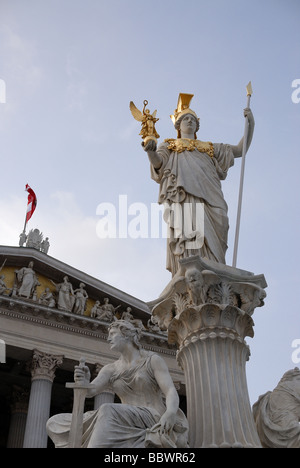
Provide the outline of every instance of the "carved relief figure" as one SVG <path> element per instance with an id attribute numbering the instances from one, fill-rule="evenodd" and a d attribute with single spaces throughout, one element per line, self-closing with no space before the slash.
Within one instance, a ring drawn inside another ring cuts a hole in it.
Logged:
<path id="1" fill-rule="evenodd" d="M 194 111 L 189 108 L 193 95 L 180 93 L 177 108 L 171 117 L 178 135 L 177 139 L 167 139 L 158 146 L 154 140 L 150 140 L 144 144 L 144 149 L 148 155 L 150 163 L 152 178 L 160 185 L 158 202 L 165 206 L 165 218 L 168 224 L 167 268 L 174 276 L 179 267 L 179 259 L 190 256 L 197 255 L 225 264 L 225 254 L 227 249 L 228 225 L 227 205 L 224 199 L 220 181 L 226 178 L 228 169 L 234 164 L 234 159 L 242 156 L 243 137 L 237 145 L 219 143 L 203 142 L 197 139 L 197 133 L 199 129 L 199 119 Z M 248 150 L 252 139 L 254 128 L 254 120 L 251 110 L 247 108 L 243 112 L 249 123 L 249 127 L 246 145 Z M 204 222 L 198 222 L 202 215 Z"/>
<path id="2" fill-rule="evenodd" d="M 88 297 L 88 295 L 84 288 L 85 288 L 85 284 L 84 283 L 80 283 L 79 288 L 74 291 L 75 299 L 73 310 L 74 313 L 80 315 L 84 315 L 84 313 L 86 309 L 86 305 Z"/>
<path id="3" fill-rule="evenodd" d="M 253 406 L 253 413 L 258 433 L 263 447 L 266 448 L 300 448 L 300 371 L 297 367 L 288 371 L 284 374 L 276 387 L 272 392 L 270 391 L 259 397 L 258 401 Z"/>
<path id="4" fill-rule="evenodd" d="M 39 299 L 39 303 L 41 304 L 52 308 L 55 307 L 55 300 L 53 294 L 47 286 L 44 291 L 41 295 Z"/>
<path id="5" fill-rule="evenodd" d="M 256 307 L 260 307 L 264 304 L 264 300 L 266 296 L 264 289 L 257 285 L 249 282 L 233 282 L 228 279 L 224 278 L 209 270 L 202 270 L 202 273 L 197 267 L 193 267 L 186 270 L 185 275 L 185 282 L 191 305 L 200 305 L 206 303 L 218 303 L 234 305 L 250 315 L 252 315 Z"/>
<path id="6" fill-rule="evenodd" d="M 126 311 L 123 312 L 121 318 L 122 320 L 126 320 L 132 322 L 134 326 L 135 326 L 141 329 L 141 330 L 145 330 L 145 328 L 141 320 L 139 319 L 135 319 L 131 312 L 132 312 L 132 309 L 129 307 L 127 307 Z"/>
<path id="7" fill-rule="evenodd" d="M 185 274 L 185 278 L 190 301 L 194 305 L 198 305 L 206 302 L 206 294 L 208 287 L 205 288 L 205 284 L 202 273 L 198 269 L 195 268 L 187 270 Z"/>
<path id="8" fill-rule="evenodd" d="M 102 312 L 101 311 L 101 307 L 100 302 L 101 301 L 97 300 L 94 305 L 91 309 L 90 316 L 92 318 L 96 318 L 98 313 Z"/>
<path id="9" fill-rule="evenodd" d="M 24 267 L 19 270 L 14 271 L 16 275 L 17 289 L 17 295 L 22 297 L 36 299 L 36 287 L 40 284 L 34 271 L 33 268 L 34 263 L 31 261 L 28 265 L 28 267 Z"/>
<path id="10" fill-rule="evenodd" d="M 5 279 L 5 275 L 1 275 L 0 278 L 0 295 L 5 293 L 5 291 L 9 291 L 10 290 L 9 287 L 8 289 L 4 280 Z"/>
<path id="11" fill-rule="evenodd" d="M 62 283 L 57 284 L 52 281 L 56 288 L 58 295 L 57 303 L 58 309 L 67 311 L 71 312 L 75 301 L 74 292 L 72 285 L 69 281 L 69 280 L 68 276 L 64 276 L 63 281 Z"/>
<path id="12" fill-rule="evenodd" d="M 147 323 L 147 327 L 149 331 L 154 333 L 165 334 L 165 331 L 161 330 L 157 322 L 157 320 L 155 316 L 151 315 L 150 319 L 148 319 Z"/>
<path id="13" fill-rule="evenodd" d="M 92 397 L 104 391 L 110 386 L 119 397 L 122 403 L 103 403 L 99 409 L 84 413 L 83 426 L 82 448 L 144 448 L 148 447 L 163 448 L 181 448 L 188 447 L 188 424 L 185 415 L 179 408 L 179 398 L 165 362 L 159 355 L 142 349 L 140 344 L 139 337 L 140 330 L 128 321 L 116 320 L 109 328 L 108 340 L 113 351 L 117 351 L 121 355 L 116 361 L 103 367 L 96 378 L 91 382 L 92 388 L 88 390 L 87 397 Z M 49 436 L 53 441 L 56 447 L 68 447 L 68 441 L 71 418 L 69 414 L 59 414 L 49 419 L 47 423 L 47 431 Z M 90 372 L 88 367 L 75 366 L 74 381 L 85 385 L 90 382 Z"/>
<path id="14" fill-rule="evenodd" d="M 116 309 L 111 303 L 110 305 L 109 300 L 108 298 L 104 298 L 104 304 L 100 306 L 98 312 L 97 310 L 96 316 L 98 319 L 107 321 L 111 322 L 111 321 L 115 320 L 115 312 L 119 306 Z"/>

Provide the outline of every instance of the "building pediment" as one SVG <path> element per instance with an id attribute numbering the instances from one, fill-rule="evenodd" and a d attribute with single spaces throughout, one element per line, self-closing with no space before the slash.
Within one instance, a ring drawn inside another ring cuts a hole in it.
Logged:
<path id="1" fill-rule="evenodd" d="M 64 276 L 68 276 L 70 282 L 74 289 L 78 288 L 80 283 L 84 283 L 90 302 L 90 307 L 97 300 L 103 301 L 106 297 L 113 306 L 124 310 L 129 306 L 132 310 L 133 315 L 142 320 L 147 322 L 150 317 L 150 309 L 146 303 L 116 288 L 52 257 L 44 253 L 32 248 L 0 246 L 0 267 L 5 262 L 0 275 L 4 274 L 8 289 L 13 287 L 15 271 L 28 266 L 30 262 L 33 262 L 33 268 L 41 284 L 37 288 L 38 300 L 44 289 L 43 288 L 48 286 L 54 292 L 55 288 L 52 282 L 58 284 L 62 282 Z M 89 316 L 89 307 L 84 314 Z"/>
<path id="2" fill-rule="evenodd" d="M 113 358 L 106 342 L 109 326 L 112 320 L 123 318 L 127 314 L 142 327 L 142 344 L 147 348 L 174 357 L 176 348 L 168 343 L 167 334 L 150 322 L 151 315 L 148 305 L 144 302 L 130 295 L 48 255 L 35 249 L 23 247 L 14 247 L 0 246 L 0 274 L 7 288 L 0 295 L 0 316 L 10 321 L 19 321 L 19 340 L 23 342 L 24 349 L 32 348 L 33 344 L 43 349 L 51 347 L 56 348 L 59 340 L 59 348 L 65 354 L 69 348 L 68 357 L 76 360 L 80 347 L 74 339 L 74 334 L 84 339 L 86 348 L 82 347 L 81 352 L 90 355 L 90 362 L 96 361 L 96 353 L 95 340 L 101 344 L 102 354 L 107 356 L 108 362 Z M 75 313 L 74 309 L 67 310 L 59 306 L 57 285 L 61 284 L 66 276 L 73 287 L 74 293 L 82 283 L 87 295 L 85 310 L 81 313 Z M 29 269 L 29 265 L 34 273 L 37 283 L 34 294 L 28 296 L 21 290 L 22 269 Z M 92 314 L 93 308 L 98 301 L 102 307 L 105 303 L 113 309 L 113 319 L 101 314 L 96 316 Z M 43 296 L 47 289 L 53 298 L 52 302 L 43 302 Z M 23 332 L 26 328 L 29 340 Z M 34 338 L 41 335 L 40 342 Z M 65 344 L 70 340 L 69 347 Z M 39 332 L 35 331 L 38 326 Z M 56 345 L 51 344 L 56 341 Z"/>

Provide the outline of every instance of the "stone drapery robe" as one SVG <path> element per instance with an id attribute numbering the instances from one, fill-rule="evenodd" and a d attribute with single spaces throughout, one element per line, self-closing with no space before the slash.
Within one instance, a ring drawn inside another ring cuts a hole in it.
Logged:
<path id="1" fill-rule="evenodd" d="M 280 382 L 274 390 L 267 392 L 259 397 L 258 401 L 253 406 L 253 413 L 259 437 L 264 448 L 300 448 L 300 384 L 298 379 L 294 381 L 288 381 Z"/>
<path id="2" fill-rule="evenodd" d="M 159 434 L 159 421 L 166 408 L 162 393 L 155 378 L 151 363 L 152 352 L 145 352 L 144 358 L 132 368 L 115 373 L 111 376 L 110 383 L 112 389 L 119 397 L 122 403 L 104 403 L 96 410 L 86 412 L 83 416 L 83 425 L 82 448 L 137 448 L 158 447 L 165 448 L 188 447 L 188 422 L 182 410 L 178 408 L 175 426 L 168 434 Z M 69 437 L 72 415 L 68 413 L 63 413 L 51 417 L 47 423 L 47 433 L 54 443 L 56 448 L 68 448 Z"/>
<path id="3" fill-rule="evenodd" d="M 197 255 L 225 264 L 225 255 L 227 248 L 227 241 L 229 225 L 227 213 L 228 209 L 222 192 L 221 181 L 226 178 L 228 169 L 234 164 L 234 157 L 231 145 L 219 143 L 201 142 L 197 140 L 179 139 L 177 140 L 167 140 L 158 147 L 157 151 L 162 157 L 162 166 L 157 170 L 151 165 L 151 176 L 160 186 L 158 202 L 168 209 L 171 214 L 165 217 L 168 223 L 167 269 L 174 275 L 179 267 L 178 261 L 180 258 Z M 204 211 L 204 232 L 196 218 L 197 212 L 196 208 L 197 204 L 202 204 L 202 214 Z M 181 218 L 178 228 L 178 211 L 174 210 L 174 206 L 178 208 Z M 183 209 L 185 204 L 189 206 L 188 210 Z"/>

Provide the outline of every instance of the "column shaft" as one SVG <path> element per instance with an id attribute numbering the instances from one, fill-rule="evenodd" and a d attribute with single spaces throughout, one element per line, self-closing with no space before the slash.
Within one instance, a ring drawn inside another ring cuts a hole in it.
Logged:
<path id="1" fill-rule="evenodd" d="M 41 379 L 37 379 L 32 381 L 26 427 L 23 448 L 47 448 L 47 442 L 46 423 L 49 417 L 50 411 L 52 383 L 52 381 Z"/>
<path id="2" fill-rule="evenodd" d="M 213 338 L 199 339 L 191 342 L 180 351 L 178 358 L 180 364 L 184 370 L 186 377 L 187 405 L 187 412 L 190 428 L 190 446 L 195 448 L 226 447 L 261 447 L 254 424 L 248 393 L 245 370 L 245 364 L 249 353 L 248 348 L 245 344 L 233 339 L 216 337 L 213 334 Z"/>
<path id="3" fill-rule="evenodd" d="M 32 383 L 30 393 L 28 412 L 23 447 L 26 448 L 47 448 L 48 436 L 46 430 L 46 423 L 50 415 L 51 395 L 53 381 L 55 376 L 55 372 L 57 368 L 62 362 L 62 356 L 55 356 L 44 353 L 34 349 L 33 353 L 33 357 L 30 365 L 32 377 Z"/>
<path id="4" fill-rule="evenodd" d="M 27 410 L 25 411 L 19 410 L 21 411 L 16 411 L 12 413 L 7 443 L 7 448 L 23 448 L 24 435 L 25 431 L 27 414 Z"/>

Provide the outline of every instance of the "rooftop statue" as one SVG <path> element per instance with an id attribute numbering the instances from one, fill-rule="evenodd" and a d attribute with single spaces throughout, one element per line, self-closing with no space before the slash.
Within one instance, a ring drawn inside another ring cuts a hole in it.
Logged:
<path id="1" fill-rule="evenodd" d="M 49 250 L 50 244 L 49 239 L 47 236 L 41 243 L 40 251 L 41 250 L 43 252 L 47 254 Z"/>
<path id="2" fill-rule="evenodd" d="M 112 350 L 117 352 L 121 355 L 116 361 L 103 367 L 96 378 L 90 384 L 90 371 L 86 365 L 75 366 L 74 379 L 79 388 L 87 388 L 87 397 L 90 398 L 110 388 L 117 394 L 122 403 L 103 403 L 99 409 L 84 413 L 79 445 L 82 448 L 181 448 L 188 447 L 188 424 L 185 415 L 179 408 L 179 398 L 165 362 L 158 354 L 142 349 L 139 339 L 141 330 L 128 321 L 124 320 L 117 320 L 110 325 L 109 330 L 108 341 Z M 65 448 L 72 447 L 69 437 L 72 420 L 72 414 L 58 414 L 50 418 L 47 423 L 47 432 L 57 448 Z"/>
<path id="3" fill-rule="evenodd" d="M 26 247 L 33 248 L 40 250 L 43 239 L 43 234 L 36 228 L 35 230 L 31 229 L 28 234 L 26 242 Z"/>
<path id="4" fill-rule="evenodd" d="M 27 236 L 24 231 L 19 235 L 19 246 L 22 247 L 24 247 L 22 246 L 26 243 L 27 237 Z"/>
<path id="5" fill-rule="evenodd" d="M 42 252 L 46 254 L 48 254 L 49 249 L 50 245 L 49 239 L 47 236 L 44 240 L 43 237 L 43 233 L 39 231 L 39 229 L 35 228 L 37 229 L 31 229 L 27 236 L 24 230 L 22 232 L 19 236 L 19 247 L 23 247 L 25 243 L 27 248 L 33 248 Z"/>
<path id="6" fill-rule="evenodd" d="M 149 158 L 151 170 L 151 177 L 160 185 L 158 203 L 164 205 L 165 209 L 164 217 L 168 224 L 167 267 L 174 277 L 179 267 L 179 259 L 196 255 L 224 264 L 226 251 L 229 225 L 227 212 L 228 208 L 223 195 L 220 181 L 226 178 L 228 169 L 234 164 L 234 159 L 242 156 L 244 136 L 237 145 L 219 143 L 205 142 L 196 139 L 200 124 L 197 114 L 189 106 L 194 95 L 180 93 L 175 113 L 171 117 L 177 132 L 177 138 L 167 139 L 157 147 L 157 136 L 152 137 L 148 134 L 142 145 Z M 246 152 L 249 147 L 252 139 L 254 128 L 254 118 L 250 108 L 246 108 L 243 113 L 248 122 L 248 130 L 246 140 Z"/>

